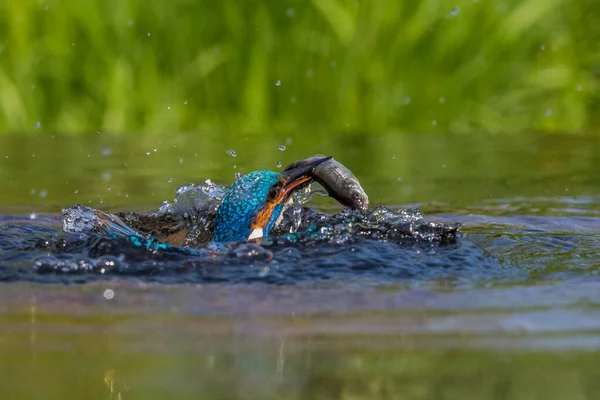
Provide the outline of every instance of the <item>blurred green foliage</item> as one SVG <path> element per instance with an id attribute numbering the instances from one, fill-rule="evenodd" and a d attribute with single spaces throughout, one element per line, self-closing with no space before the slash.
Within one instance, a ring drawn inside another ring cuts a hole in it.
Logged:
<path id="1" fill-rule="evenodd" d="M 313 135 L 326 131 L 449 131 L 454 132 L 597 131 L 600 126 L 600 10 L 595 0 L 407 0 L 310 0 L 267 1 L 117 0 L 5 0 L 0 3 L 0 132 L 56 131 L 65 132 L 105 131 L 119 133 L 152 133 L 212 131 L 230 134 L 276 131 L 301 131 Z"/>

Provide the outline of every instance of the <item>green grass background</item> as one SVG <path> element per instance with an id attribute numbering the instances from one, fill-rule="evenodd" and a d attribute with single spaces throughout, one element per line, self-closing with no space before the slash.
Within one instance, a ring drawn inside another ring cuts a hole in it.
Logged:
<path id="1" fill-rule="evenodd" d="M 369 1 L 327 0 L 249 1 L 135 0 L 5 0 L 0 3 L 0 133 L 18 133 L 43 131 L 80 134 L 99 131 L 120 134 L 198 133 L 207 130 L 235 136 L 241 133 L 298 132 L 316 136 L 330 131 L 381 132 L 450 132 L 469 133 L 492 132 L 598 132 L 600 121 L 600 8 L 594 0 L 377 0 Z"/>

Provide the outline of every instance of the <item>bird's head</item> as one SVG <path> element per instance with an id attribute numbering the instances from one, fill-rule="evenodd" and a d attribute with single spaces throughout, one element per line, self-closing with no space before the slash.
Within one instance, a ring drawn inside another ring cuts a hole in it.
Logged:
<path id="1" fill-rule="evenodd" d="M 219 242 L 241 241 L 268 236 L 269 233 L 282 213 L 289 196 L 312 180 L 310 172 L 318 165 L 332 157 L 323 157 L 309 164 L 286 170 L 282 173 L 266 170 L 254 171 L 237 179 L 227 190 L 215 218 L 214 241 Z"/>

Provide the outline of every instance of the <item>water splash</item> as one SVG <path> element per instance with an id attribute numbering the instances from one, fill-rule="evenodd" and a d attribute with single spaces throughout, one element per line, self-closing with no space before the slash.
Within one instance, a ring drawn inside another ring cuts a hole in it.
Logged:
<path id="1" fill-rule="evenodd" d="M 14 245 L 33 266 L 24 279 L 49 274 L 64 276 L 78 276 L 77 281 L 101 278 L 108 275 L 133 275 L 179 281 L 209 282 L 214 281 L 246 282 L 256 280 L 274 283 L 295 283 L 309 279 L 338 279 L 340 272 L 353 273 L 357 268 L 373 278 L 395 277 L 404 279 L 422 275 L 429 265 L 444 265 L 445 270 L 439 268 L 426 272 L 423 276 L 462 274 L 464 269 L 473 269 L 496 262 L 485 257 L 480 250 L 470 245 L 459 245 L 458 225 L 427 222 L 416 208 L 394 210 L 384 207 L 362 212 L 347 209 L 331 214 L 302 206 L 315 194 L 327 195 L 323 189 L 314 189 L 309 185 L 292 195 L 280 223 L 262 243 L 211 243 L 215 215 L 225 193 L 226 187 L 208 180 L 199 185 L 192 184 L 179 187 L 172 202 L 165 201 L 158 210 L 144 214 L 120 213 L 116 215 L 134 229 L 154 237 L 183 233 L 176 245 L 207 250 L 201 253 L 172 252 L 133 246 L 125 239 L 97 235 L 97 216 L 95 210 L 79 205 L 63 211 L 63 232 L 41 230 Z M 455 266 L 455 261 L 439 259 L 440 253 L 456 252 L 463 263 Z M 0 230 L 0 235 L 6 235 L 10 230 Z M 215 266 L 222 272 L 214 273 Z"/>
<path id="2" fill-rule="evenodd" d="M 179 214 L 203 209 L 212 203 L 216 202 L 220 203 L 225 193 L 226 187 L 220 184 L 214 182 L 209 179 L 200 185 L 190 184 L 181 186 L 177 188 L 175 198 L 172 203 L 165 201 L 158 210 L 161 213 Z"/>

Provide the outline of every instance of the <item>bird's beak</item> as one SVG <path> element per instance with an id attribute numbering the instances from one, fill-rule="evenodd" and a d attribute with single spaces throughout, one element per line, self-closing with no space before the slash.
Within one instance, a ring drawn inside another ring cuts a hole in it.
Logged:
<path id="1" fill-rule="evenodd" d="M 313 179 L 312 174 L 313 169 L 322 163 L 333 158 L 330 156 L 326 157 L 324 156 L 318 158 L 315 160 L 303 165 L 294 165 L 299 163 L 297 162 L 287 167 L 281 174 L 284 180 L 283 189 L 280 196 L 284 197 L 295 189 L 299 187 Z"/>
<path id="2" fill-rule="evenodd" d="M 332 158 L 322 156 L 315 160 L 308 161 L 304 160 L 299 161 L 287 167 L 281 174 L 280 182 L 283 184 L 277 198 L 267 202 L 266 207 L 261 210 L 256 217 L 251 227 L 252 231 L 247 240 L 258 239 L 264 237 L 264 229 L 271 217 L 274 207 L 278 204 L 283 203 L 292 191 L 299 188 L 313 179 L 312 173 L 314 168 L 320 164 Z"/>

